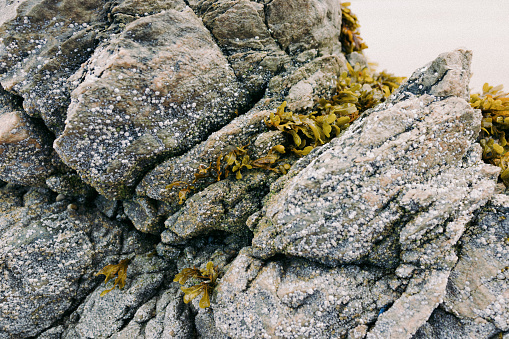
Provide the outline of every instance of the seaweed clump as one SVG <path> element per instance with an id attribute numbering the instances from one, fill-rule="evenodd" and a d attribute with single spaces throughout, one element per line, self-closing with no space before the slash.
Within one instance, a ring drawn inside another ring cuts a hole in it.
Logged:
<path id="1" fill-rule="evenodd" d="M 342 45 L 342 51 L 347 54 L 357 51 L 360 52 L 368 47 L 360 36 L 359 30 L 360 24 L 359 24 L 357 16 L 351 12 L 351 11 L 348 7 L 352 4 L 349 2 L 345 2 L 341 4 L 342 14 L 342 24 L 340 36 L 340 41 Z"/>
<path id="2" fill-rule="evenodd" d="M 217 283 L 216 281 L 218 277 L 218 266 L 213 264 L 213 262 L 208 262 L 205 269 L 199 269 L 195 267 L 191 268 L 185 268 L 179 273 L 175 277 L 173 281 L 178 282 L 184 286 L 189 279 L 199 280 L 200 282 L 194 286 L 188 287 L 181 286 L 181 289 L 184 293 L 184 303 L 188 303 L 200 295 L 202 295 L 199 304 L 200 309 L 210 307 L 210 295 Z"/>
<path id="3" fill-rule="evenodd" d="M 277 109 L 276 113 L 271 113 L 269 117 L 265 122 L 269 128 L 277 129 L 292 135 L 294 146 L 291 150 L 299 156 L 306 155 L 315 147 L 323 145 L 337 136 L 359 117 L 361 113 L 373 107 L 386 100 L 395 89 L 399 87 L 404 78 L 394 76 L 385 72 L 373 73 L 366 67 L 362 68 L 358 63 L 353 67 L 347 63 L 348 71 L 343 72 L 338 79 L 334 93 L 331 99 L 321 98 L 315 106 L 315 110 L 308 114 L 296 114 L 285 110 L 286 106 L 286 101 Z"/>
<path id="4" fill-rule="evenodd" d="M 118 286 L 119 290 L 124 288 L 127 275 L 127 269 L 131 259 L 123 259 L 117 264 L 110 264 L 101 269 L 95 276 L 105 275 L 105 279 L 104 283 L 107 284 L 113 277 L 117 276 L 112 287 L 103 291 L 100 295 L 101 297 L 105 295 L 114 289 Z"/>
<path id="5" fill-rule="evenodd" d="M 509 145 L 506 139 L 506 134 L 509 130 L 509 93 L 503 92 L 503 85 L 495 86 L 491 86 L 486 82 L 482 89 L 482 93 L 475 93 L 470 96 L 470 104 L 473 108 L 480 109 L 482 113 L 481 130 L 479 137 L 479 141 L 483 150 L 482 157 L 485 162 L 492 164 L 501 168 L 501 172 L 500 177 L 506 187 L 509 187 Z"/>
<path id="6" fill-rule="evenodd" d="M 275 112 L 271 112 L 265 123 L 269 129 L 277 129 L 291 136 L 290 148 L 280 145 L 273 146 L 266 155 L 256 159 L 250 159 L 248 145 L 238 146 L 226 154 L 220 154 L 214 163 L 208 165 L 200 165 L 192 182 L 178 181 L 173 182 L 166 186 L 168 190 L 179 186 L 179 204 L 183 204 L 189 193 L 196 188 L 195 185 L 199 180 L 211 177 L 219 181 L 234 173 L 237 179 L 242 179 L 242 171 L 256 169 L 268 170 L 280 174 L 286 174 L 291 167 L 290 153 L 299 157 L 306 155 L 314 148 L 327 143 L 342 132 L 365 111 L 385 101 L 395 89 L 399 87 L 404 78 L 394 76 L 385 72 L 376 73 L 371 71 L 368 67 L 361 67 L 358 63 L 354 67 L 347 63 L 347 70 L 341 74 L 337 82 L 333 95 L 330 99 L 321 98 L 316 104 L 313 111 L 306 114 L 297 114 L 286 110 L 287 101 L 281 104 Z"/>

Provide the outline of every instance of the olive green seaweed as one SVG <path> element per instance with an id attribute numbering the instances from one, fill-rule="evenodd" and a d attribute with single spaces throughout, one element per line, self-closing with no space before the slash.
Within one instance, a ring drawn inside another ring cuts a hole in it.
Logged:
<path id="1" fill-rule="evenodd" d="M 348 54 L 358 50 L 359 52 L 368 47 L 362 40 L 360 36 L 359 29 L 360 26 L 356 15 L 352 13 L 349 7 L 352 4 L 349 2 L 345 2 L 341 4 L 342 14 L 342 25 L 341 29 L 340 40 L 342 47 L 343 52 Z"/>
<path id="2" fill-rule="evenodd" d="M 175 277 L 173 281 L 178 282 L 184 286 L 189 279 L 199 280 L 198 284 L 188 287 L 181 286 L 181 289 L 184 293 L 184 303 L 188 303 L 200 295 L 202 295 L 199 304 L 200 309 L 210 307 L 210 295 L 217 283 L 216 281 L 219 274 L 217 265 L 210 261 L 206 265 L 206 269 L 199 269 L 195 267 L 191 268 L 185 268 L 179 273 Z"/>
<path id="3" fill-rule="evenodd" d="M 482 157 L 485 162 L 492 164 L 501 168 L 501 172 L 500 177 L 506 187 L 509 186 L 509 145 L 506 139 L 506 133 L 509 132 L 509 94 L 502 91 L 504 85 L 491 86 L 486 82 L 482 89 L 482 93 L 475 93 L 470 96 L 470 104 L 473 108 L 480 109 L 482 113 L 481 130 L 479 137 L 479 142 L 482 147 L 483 151 Z"/>

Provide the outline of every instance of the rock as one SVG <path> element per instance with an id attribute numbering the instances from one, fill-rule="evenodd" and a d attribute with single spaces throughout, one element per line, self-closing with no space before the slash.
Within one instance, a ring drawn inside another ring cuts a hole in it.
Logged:
<path id="1" fill-rule="evenodd" d="M 279 73 L 291 65 L 291 59 L 279 46 L 271 35 L 270 31 L 265 22 L 266 18 L 265 5 L 252 1 L 236 1 L 225 0 L 215 2 L 211 7 L 204 3 L 199 10 L 204 23 L 227 56 L 229 62 L 242 85 L 256 101 L 261 97 L 270 78 Z"/>
<path id="2" fill-rule="evenodd" d="M 421 68 L 415 71 L 405 84 L 399 87 L 393 95 L 397 97 L 406 93 L 419 94 L 428 94 L 437 97 L 456 96 L 469 101 L 469 90 L 468 86 L 471 75 L 470 69 L 470 65 L 472 57 L 472 51 L 459 49 L 449 53 L 444 53 L 440 55 L 433 61 Z"/>
<path id="3" fill-rule="evenodd" d="M 77 174 L 59 174 L 51 176 L 46 179 L 46 184 L 52 191 L 70 196 L 88 195 L 92 194 L 93 190 L 90 186 L 86 185 Z"/>
<path id="4" fill-rule="evenodd" d="M 24 185 L 43 186 L 45 179 L 54 171 L 52 143 L 52 139 L 48 135 L 46 129 L 35 120 L 29 117 L 20 106 L 19 99 L 8 93 L 0 86 L 0 178 L 9 182 Z"/>
<path id="5" fill-rule="evenodd" d="M 158 234 L 162 231 L 163 227 L 161 221 L 162 217 L 158 214 L 158 210 L 150 200 L 144 197 L 137 197 L 130 200 L 123 201 L 124 211 L 129 218 L 133 223 L 137 230 L 146 233 L 154 234 Z"/>
<path id="6" fill-rule="evenodd" d="M 235 115 L 235 109 L 242 110 L 245 100 L 236 78 L 227 61 L 198 17 L 189 8 L 182 11 L 170 10 L 133 21 L 116 37 L 96 50 L 80 76 L 85 78 L 72 93 L 72 101 L 68 111 L 65 130 L 55 142 L 55 148 L 64 162 L 76 170 L 84 180 L 109 199 L 119 199 L 128 197 L 143 173 L 143 169 L 153 164 L 162 157 L 182 153 L 204 138 L 207 134 L 225 124 Z"/>
<path id="7" fill-rule="evenodd" d="M 334 139 L 328 149 L 315 158 L 312 163 L 288 181 L 283 189 L 265 205 L 265 217 L 260 222 L 253 241 L 255 255 L 264 258 L 280 253 L 309 258 L 331 265 L 366 262 L 383 266 L 392 260 L 397 267 L 399 255 L 407 263 L 422 265 L 441 264 L 461 235 L 465 224 L 470 220 L 472 211 L 484 204 L 493 192 L 498 171 L 480 161 L 480 147 L 474 143 L 480 128 L 480 113 L 474 110 L 461 98 L 452 97 L 441 100 L 426 94 L 399 102 L 390 102 L 356 123 L 338 138 Z M 387 258 L 386 248 L 393 249 Z M 457 83 L 457 87 L 464 87 L 464 83 Z M 431 130 L 435 131 L 432 136 L 426 133 Z M 466 59 L 471 54 L 464 52 Z M 451 218 L 447 225 L 442 223 Z"/>
<path id="8" fill-rule="evenodd" d="M 0 288 L 3 297 L 0 303 L 0 337 L 27 337 L 37 335 L 60 319 L 94 288 L 98 281 L 92 277 L 108 256 L 117 255 L 122 248 L 122 230 L 117 223 L 110 221 L 94 210 L 84 211 L 66 211 L 66 203 L 62 201 L 56 203 L 48 190 L 36 190 L 32 189 L 23 195 L 23 204 L 19 199 L 19 192 L 7 190 L 3 192 L 2 201 L 10 201 L 15 203 L 10 209 L 4 210 L 0 218 L 0 260 L 3 279 Z"/>
<path id="9" fill-rule="evenodd" d="M 215 231 L 225 231 L 229 233 L 244 234 L 248 231 L 245 224 L 248 217 L 261 208 L 261 200 L 267 194 L 270 183 L 275 179 L 277 175 L 268 175 L 263 172 L 246 173 L 240 181 L 233 178 L 225 179 L 213 184 L 203 191 L 198 193 L 187 200 L 183 208 L 168 218 L 165 222 L 166 230 L 174 234 L 170 237 L 178 243 L 190 238 Z"/>
<path id="10" fill-rule="evenodd" d="M 302 159 L 288 175 L 287 179 L 282 178 L 273 187 L 274 192 L 266 203 L 256 225 L 251 226 L 255 234 L 251 255 L 267 260 L 279 253 L 302 257 L 336 267 L 355 267 L 360 264 L 384 268 L 398 275 L 390 285 L 403 293 L 394 297 L 387 309 L 366 322 L 373 322 L 374 326 L 367 331 L 367 338 L 406 338 L 412 336 L 426 321 L 445 296 L 449 275 L 457 260 L 455 250 L 461 236 L 474 211 L 486 203 L 494 191 L 498 170 L 481 162 L 480 148 L 475 143 L 480 127 L 480 113 L 474 110 L 461 98 L 450 96 L 442 98 L 432 96 L 424 92 L 419 96 L 401 91 L 388 102 L 366 114 L 347 131 L 323 149 L 311 154 L 313 161 Z M 236 313 L 240 309 L 248 309 L 248 304 L 261 298 L 250 295 L 243 305 L 240 296 L 219 297 L 219 303 L 234 300 L 234 306 L 222 307 L 220 313 L 215 313 L 216 325 L 231 336 L 245 336 L 252 333 L 275 335 L 275 317 L 259 316 L 254 329 L 246 325 L 248 316 Z M 269 269 L 259 293 L 272 294 L 284 273 L 275 269 Z M 448 55 L 441 55 L 435 65 L 455 59 L 460 69 L 471 54 L 466 51 L 455 51 Z M 453 94 L 459 93 L 467 84 L 444 77 Z M 250 275 L 242 270 L 254 264 L 244 262 L 236 273 L 228 272 L 233 276 Z M 241 320 L 230 327 L 218 324 L 234 322 L 227 316 L 232 313 Z M 335 326 L 345 334 L 358 325 Z M 437 88 L 442 88 L 439 78 L 429 81 Z M 288 326 L 294 331 L 303 331 L 304 325 Z M 234 287 L 223 287 L 222 282 L 217 296 Z M 299 318 L 285 314 L 285 320 Z M 469 69 L 457 72 L 467 74 Z M 277 259 L 272 265 L 280 265 Z M 248 286 L 256 286 L 251 280 Z M 406 87 L 413 88 L 410 82 Z"/>
<path id="11" fill-rule="evenodd" d="M 330 95 L 335 87 L 337 77 L 343 72 L 347 71 L 346 62 L 347 62 L 344 56 L 331 55 L 317 58 L 310 62 L 292 71 L 273 77 L 268 84 L 267 96 L 273 96 L 277 97 L 282 95 L 288 103 L 288 109 L 292 111 L 298 111 L 308 109 L 313 106 L 313 101 Z"/>
<path id="12" fill-rule="evenodd" d="M 386 270 L 374 267 L 363 269 L 353 265 L 336 268 L 329 268 L 301 259 L 283 259 L 266 262 L 249 257 L 249 249 L 243 249 L 239 255 L 231 265 L 216 289 L 217 293 L 212 307 L 217 328 L 232 338 L 292 338 L 298 337 L 315 338 L 340 338 L 345 336 L 349 330 L 359 325 L 372 323 L 383 307 L 394 302 L 400 293 L 390 288 L 390 282 L 393 278 Z"/>
<path id="13" fill-rule="evenodd" d="M 272 31 L 273 36 L 281 47 L 281 49 L 286 51 L 291 54 L 297 54 L 304 51 L 313 49 L 317 50 L 318 56 L 333 54 L 340 55 L 340 49 L 339 36 L 341 29 L 341 6 L 339 2 L 331 0 L 314 0 L 310 1 L 302 0 L 275 0 L 268 3 L 266 9 L 266 20 L 268 28 Z"/>
<path id="14" fill-rule="evenodd" d="M 155 312 L 155 316 L 150 319 L 146 324 L 145 329 L 145 339 L 172 338 L 179 338 L 184 339 L 192 337 L 193 333 L 193 329 L 191 312 L 188 305 L 184 304 L 182 297 L 183 295 L 178 286 L 173 286 L 163 294 L 157 301 L 157 306 Z"/>
<path id="15" fill-rule="evenodd" d="M 509 199 L 507 195 L 500 194 L 495 196 L 491 203 L 479 211 L 476 222 L 467 228 L 466 232 L 461 241 L 462 245 L 458 261 L 451 273 L 442 307 L 418 332 L 421 338 L 431 332 L 438 339 L 438 334 L 446 333 L 450 336 L 469 338 L 488 338 L 502 332 L 507 332 L 509 328 L 509 304 L 507 300 L 509 296 L 509 272 L 507 268 L 507 259 L 508 255 L 507 236 L 509 224 Z M 448 324 L 452 322 L 454 326 Z"/>
<path id="16" fill-rule="evenodd" d="M 121 292 L 118 288 L 101 297 L 100 295 L 106 286 L 100 285 L 92 294 L 88 294 L 87 298 L 73 316 L 80 319 L 69 327 L 64 338 L 105 337 L 109 337 L 115 334 L 117 338 L 122 338 L 122 334 L 130 333 L 133 329 L 132 326 L 121 332 L 120 329 L 135 315 L 137 310 L 155 294 L 158 288 L 167 278 L 167 272 L 170 267 L 167 262 L 158 257 L 152 256 L 153 257 L 138 255 L 129 265 L 128 270 L 130 278 L 125 287 Z"/>
<path id="17" fill-rule="evenodd" d="M 444 339 L 467 338 L 471 339 L 482 338 L 493 338 L 498 333 L 500 333 L 492 323 L 488 322 L 477 322 L 466 319 L 460 320 L 452 314 L 448 313 L 439 306 L 433 313 L 428 320 L 417 332 L 413 338 L 416 339 Z"/>
<path id="18" fill-rule="evenodd" d="M 5 89 L 23 98 L 23 107 L 30 116 L 42 118 L 47 128 L 56 134 L 60 134 L 64 126 L 65 114 L 69 101 L 70 84 L 67 80 L 91 55 L 95 47 L 100 31 L 106 28 L 107 7 L 104 1 L 92 0 L 79 1 L 61 0 L 55 2 L 44 0 L 24 0 L 16 2 L 5 17 L 0 30 L 2 48 L 0 48 L 0 71 L 2 75 L 0 82 Z"/>
<path id="19" fill-rule="evenodd" d="M 200 165 L 208 166 L 215 165 L 218 157 L 224 155 L 237 147 L 249 144 L 254 143 L 260 134 L 267 130 L 263 121 L 269 116 L 269 110 L 262 110 L 254 109 L 235 119 L 225 127 L 214 133 L 205 141 L 196 146 L 190 151 L 179 157 L 175 157 L 171 158 L 159 165 L 153 170 L 146 175 L 137 187 L 137 194 L 141 196 L 147 196 L 153 199 L 169 202 L 172 206 L 177 206 L 179 201 L 178 194 L 179 189 L 175 188 L 170 190 L 165 187 L 174 182 L 180 181 L 191 183 L 195 178 L 194 174 L 196 173 Z M 199 183 L 205 187 L 214 182 L 217 178 L 210 178 Z M 279 135 L 274 135 L 273 139 L 278 142 L 284 142 L 284 138 Z M 274 144 L 266 149 L 261 149 L 260 152 L 267 152 Z"/>
<path id="20" fill-rule="evenodd" d="M 263 120 L 285 100 L 292 112 L 309 111 L 318 99 L 332 95 L 337 77 L 347 69 L 347 63 L 368 63 L 361 53 L 341 54 L 341 3 L 333 0 L 83 0 L 21 0 L 4 4 L 0 20 L 0 266 L 0 338 L 277 338 L 491 338 L 509 333 L 507 242 L 508 196 L 493 196 L 499 169 L 481 162 L 481 149 L 476 143 L 482 115 L 467 104 L 471 53 L 462 49 L 443 54 L 416 72 L 383 104 L 364 113 L 344 134 L 296 161 L 295 155 L 284 159 L 293 166 L 284 177 L 264 170 L 243 171 L 241 179 L 196 176 L 198 169 L 216 166 L 219 157 L 245 145 L 252 160 L 263 156 L 276 145 L 290 146 L 290 139 L 280 131 L 269 131 Z M 207 309 L 199 309 L 199 297 L 185 304 L 180 284 L 172 281 L 177 272 L 192 267 L 204 268 L 211 260 L 221 273 Z M 130 258 L 125 287 L 99 296 L 114 284 L 95 275 L 102 267 Z M 176 181 L 194 185 L 179 205 L 179 187 L 168 187 Z"/>

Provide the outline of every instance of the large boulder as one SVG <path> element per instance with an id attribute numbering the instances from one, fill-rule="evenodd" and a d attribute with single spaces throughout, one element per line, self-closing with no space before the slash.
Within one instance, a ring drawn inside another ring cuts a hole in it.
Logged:
<path id="1" fill-rule="evenodd" d="M 418 82 L 424 77 L 433 88 L 449 87 L 449 92 L 441 92 L 441 97 L 430 95 L 428 86 L 420 92 L 411 93 L 401 90 L 388 101 L 362 117 L 346 132 L 321 149 L 301 160 L 287 176 L 280 179 L 254 225 L 253 247 L 235 260 L 218 288 L 217 305 L 214 309 L 216 325 L 232 337 L 293 337 L 301 335 L 319 337 L 341 337 L 354 332 L 364 333 L 369 338 L 409 338 L 422 326 L 445 297 L 449 277 L 458 259 L 456 252 L 460 239 L 475 210 L 484 205 L 494 192 L 498 169 L 482 162 L 480 147 L 475 142 L 480 129 L 480 112 L 472 109 L 464 99 L 471 55 L 469 51 L 459 50 L 440 56 L 433 64 L 442 67 L 450 67 L 459 71 L 440 75 L 434 68 L 418 70 L 402 88 L 419 88 Z M 375 284 L 364 292 L 356 291 L 351 295 L 362 296 L 361 301 L 347 299 L 340 302 L 340 309 L 329 302 L 351 293 L 348 281 L 363 274 L 374 274 L 365 280 Z M 286 292 L 300 302 L 288 304 Z M 355 310 L 359 303 L 373 306 Z M 382 279 L 376 277 L 380 269 L 384 271 Z M 317 262 L 333 267 L 326 270 Z M 280 253 L 291 257 L 279 260 Z M 357 271 L 362 267 L 365 273 Z"/>

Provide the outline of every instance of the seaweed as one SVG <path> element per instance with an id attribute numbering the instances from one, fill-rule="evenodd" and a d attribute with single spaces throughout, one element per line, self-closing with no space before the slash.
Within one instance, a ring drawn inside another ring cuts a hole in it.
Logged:
<path id="1" fill-rule="evenodd" d="M 480 109 L 482 113 L 481 130 L 479 137 L 479 142 L 483 150 L 482 157 L 485 162 L 492 164 L 501 168 L 500 178 L 507 188 L 509 185 L 509 145 L 506 139 L 506 134 L 509 130 L 509 94 L 502 91 L 504 85 L 491 86 L 486 82 L 482 89 L 482 93 L 475 93 L 470 96 L 470 105 L 476 109 Z"/>
<path id="2" fill-rule="evenodd" d="M 342 14 L 342 20 L 340 38 L 339 38 L 342 45 L 342 49 L 344 53 L 348 54 L 356 51 L 360 52 L 368 47 L 360 36 L 359 29 L 360 25 L 359 25 L 357 16 L 350 11 L 349 6 L 352 4 L 349 2 L 345 2 L 341 4 Z"/>
<path id="3" fill-rule="evenodd" d="M 269 128 L 280 130 L 292 136 L 294 146 L 291 151 L 299 156 L 306 155 L 314 148 L 328 142 L 338 135 L 360 116 L 360 114 L 386 100 L 401 83 L 404 78 L 394 76 L 385 72 L 374 73 L 367 67 L 361 67 L 358 63 L 354 66 L 347 64 L 348 71 L 343 72 L 338 79 L 334 93 L 330 99 L 321 98 L 315 106 L 314 111 L 308 114 L 297 114 L 285 110 L 287 103 L 285 102 L 264 121 Z"/>
<path id="4" fill-rule="evenodd" d="M 210 307 L 210 295 L 217 283 L 216 281 L 219 274 L 217 265 L 210 261 L 206 265 L 206 269 L 199 269 L 195 267 L 191 268 L 185 268 L 179 273 L 175 277 L 173 281 L 178 282 L 184 286 L 189 279 L 199 280 L 199 283 L 190 287 L 181 286 L 181 289 L 184 293 L 184 303 L 188 303 L 200 295 L 202 295 L 199 304 L 200 308 L 205 308 Z"/>
<path id="5" fill-rule="evenodd" d="M 267 170 L 282 174 L 286 174 L 287 170 L 290 168 L 290 164 L 286 163 L 282 164 L 276 164 L 280 159 L 280 154 L 285 154 L 285 147 L 282 145 L 277 145 L 271 148 L 267 154 L 257 159 L 251 159 L 246 148 L 248 145 L 238 146 L 223 156 L 222 152 L 216 159 L 215 165 L 211 163 L 207 166 L 202 164 L 198 167 L 198 171 L 194 173 L 195 179 L 190 183 L 183 181 L 175 181 L 166 186 L 168 190 L 174 187 L 184 186 L 179 191 L 179 204 L 183 204 L 187 196 L 187 194 L 196 188 L 193 184 L 197 183 L 200 179 L 213 178 L 217 181 L 227 178 L 231 173 L 235 173 L 237 179 L 242 179 L 242 169 L 249 170 L 255 168 Z"/>
<path id="6" fill-rule="evenodd" d="M 118 286 L 119 289 L 124 289 L 127 271 L 127 269 L 131 259 L 122 259 L 119 263 L 114 265 L 110 264 L 101 269 L 95 276 L 105 275 L 105 279 L 104 283 L 107 284 L 116 274 L 117 276 L 113 285 L 110 289 L 104 290 L 100 295 L 101 297 L 105 295 L 114 289 Z"/>
<path id="7" fill-rule="evenodd" d="M 241 179 L 243 171 L 255 169 L 269 170 L 279 174 L 286 174 L 291 166 L 288 160 L 290 154 L 294 154 L 299 157 L 309 154 L 314 148 L 329 142 L 343 131 L 365 111 L 386 100 L 401 83 L 404 78 L 394 76 L 385 72 L 376 73 L 371 71 L 368 67 L 362 67 L 358 64 L 352 66 L 347 63 L 347 71 L 343 72 L 338 79 L 332 97 L 328 99 L 322 98 L 316 103 L 313 111 L 306 114 L 297 114 L 286 110 L 287 102 L 283 102 L 264 122 L 269 129 L 279 130 L 289 135 L 290 139 L 294 144 L 287 149 L 282 145 L 277 145 L 271 148 L 267 154 L 257 159 L 251 159 L 249 145 L 238 146 L 224 155 L 220 154 L 214 163 L 199 166 L 192 183 L 181 181 L 176 181 L 166 186 L 167 190 L 177 187 L 184 187 L 179 190 L 179 204 L 183 204 L 189 192 L 196 188 L 193 184 L 202 179 L 213 177 L 218 181 L 228 177 L 231 173 L 235 173 L 237 179 Z"/>

